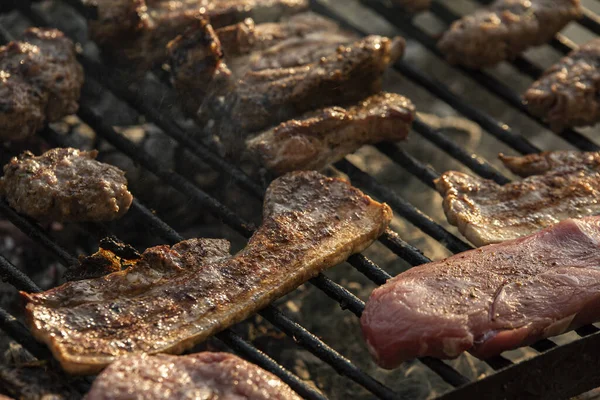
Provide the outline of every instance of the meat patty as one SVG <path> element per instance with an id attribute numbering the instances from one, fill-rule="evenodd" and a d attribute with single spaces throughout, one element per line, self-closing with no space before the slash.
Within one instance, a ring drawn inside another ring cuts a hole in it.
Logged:
<path id="1" fill-rule="evenodd" d="M 228 255 L 229 245 L 227 241 L 214 239 L 190 239 L 171 246 L 159 246 L 147 249 L 136 264 L 126 269 L 100 278 L 70 282 L 45 292 L 29 294 L 22 293 L 27 303 L 26 314 L 34 336 L 48 345 L 55 357 L 67 372 L 86 374 L 97 372 L 116 359 L 132 353 L 180 353 L 216 333 L 246 318 L 278 298 L 293 290 L 322 271 L 343 261 L 352 254 L 364 250 L 387 228 L 392 217 L 390 207 L 374 201 L 342 180 L 327 178 L 315 172 L 296 172 L 280 177 L 271 183 L 265 197 L 263 223 L 251 238 L 246 247 L 234 256 Z"/>
<path id="2" fill-rule="evenodd" d="M 492 181 L 453 171 L 445 172 L 436 182 L 437 189 L 444 198 L 444 210 L 450 223 L 457 226 L 460 232 L 476 246 L 481 246 L 513 239 L 530 234 L 567 218 L 579 218 L 600 213 L 600 153 L 568 152 L 554 152 L 520 157 L 502 157 L 502 161 L 518 173 L 531 176 L 521 181 L 500 185 Z"/>
<path id="3" fill-rule="evenodd" d="M 398 141 L 406 138 L 416 114 L 415 108 L 408 98 L 395 94 L 380 93 L 347 108 L 331 107 L 308 113 L 299 119 L 289 120 L 252 138 L 247 141 L 247 148 L 259 160 L 260 164 L 277 174 L 281 174 L 300 169 L 319 170 L 353 152 L 365 144 L 372 144 L 384 141 Z"/>
<path id="4" fill-rule="evenodd" d="M 83 82 L 83 69 L 77 61 L 73 43 L 58 30 L 50 29 L 30 28 L 24 34 L 21 41 L 14 41 L 0 48 L 0 140 L 17 140 L 30 136 L 43 127 L 45 123 L 59 120 L 63 116 L 77 112 L 80 92 Z"/>
<path id="5" fill-rule="evenodd" d="M 233 24 L 249 17 L 261 22 L 277 20 L 283 16 L 302 11 L 308 7 L 308 0 L 217 0 L 213 1 L 201 0 L 83 0 L 87 3 L 97 5 L 99 18 L 89 23 L 92 37 L 114 61 L 144 73 L 153 65 L 158 65 L 166 59 L 165 45 L 202 17 L 209 18 L 213 26 L 223 26 Z"/>
<path id="6" fill-rule="evenodd" d="M 538 46 L 547 42 L 558 32 L 571 21 L 580 17 L 582 13 L 579 0 L 496 0 L 488 7 L 484 8 L 453 23 L 450 28 L 439 41 L 438 46 L 450 62 L 464 65 L 473 68 L 479 68 L 494 65 L 501 61 L 513 58 L 531 46 Z"/>
<path id="7" fill-rule="evenodd" d="M 600 39 L 594 39 L 575 50 L 548 69 L 544 73 L 525 93 L 523 98 L 531 113 L 546 120 L 554 131 L 561 132 L 565 127 L 594 125 L 600 121 Z"/>
<path id="8" fill-rule="evenodd" d="M 0 180 L 0 192 L 6 199 L 12 208 L 35 219 L 45 221 L 109 221 L 120 217 L 126 213 L 133 199 L 127 188 L 125 173 L 116 167 L 96 161 L 97 151 L 81 151 L 71 148 L 54 148 L 39 156 L 35 156 L 28 151 L 12 159 L 4 168 L 4 175 Z"/>
<path id="9" fill-rule="evenodd" d="M 370 297 L 361 318 L 361 326 L 370 351 L 379 365 L 385 368 L 392 368 L 413 357 L 431 356 L 441 358 L 453 358 L 468 350 L 478 358 L 485 358 L 600 320 L 600 217 L 588 217 L 580 220 L 569 219 L 544 230 L 522 238 L 465 252 L 446 259 L 413 268 L 397 276 L 375 290 Z"/>
<path id="10" fill-rule="evenodd" d="M 161 354 L 153 356 L 145 354 L 127 357 L 113 363 L 95 379 L 90 391 L 84 399 L 88 400 L 131 400 L 194 399 L 233 399 L 270 400 L 300 400 L 301 398 L 276 376 L 238 357 L 228 353 L 214 353 L 206 352 L 183 356 L 176 356 Z"/>

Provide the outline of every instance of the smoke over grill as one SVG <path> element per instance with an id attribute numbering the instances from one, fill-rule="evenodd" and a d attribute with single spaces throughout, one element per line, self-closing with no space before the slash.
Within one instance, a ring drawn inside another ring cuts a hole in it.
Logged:
<path id="1" fill-rule="evenodd" d="M 436 46 L 437 38 L 452 21 L 489 1 L 432 2 L 431 10 L 411 18 L 399 11 L 390 11 L 389 1 L 322 1 L 311 2 L 311 10 L 339 22 L 347 34 L 401 36 L 407 40 L 405 56 L 384 74 L 382 89 L 407 96 L 419 111 L 408 139 L 399 145 L 381 144 L 366 146 L 336 163 L 327 173 L 348 176 L 353 185 L 392 207 L 395 215 L 391 228 L 373 246 L 306 284 L 253 317 L 192 349 L 233 351 L 280 377 L 305 398 L 429 398 L 444 395 L 448 398 L 529 396 L 566 398 L 600 386 L 599 329 L 592 325 L 482 362 L 467 354 L 449 362 L 428 358 L 411 361 L 392 371 L 379 370 L 372 362 L 361 337 L 358 317 L 371 290 L 408 268 L 472 248 L 445 219 L 439 197 L 433 190 L 433 180 L 446 170 L 469 172 L 502 184 L 509 182 L 510 172 L 496 159 L 498 153 L 521 154 L 560 149 L 598 150 L 597 128 L 567 129 L 555 135 L 541 119 L 529 115 L 519 96 L 544 70 L 574 48 L 600 32 L 597 0 L 584 1 L 590 11 L 547 44 L 485 71 L 446 64 Z M 57 286 L 80 255 L 95 253 L 101 238 L 113 236 L 139 249 L 194 237 L 227 238 L 237 252 L 260 221 L 262 198 L 270 177 L 256 172 L 255 165 L 235 165 L 235 157 L 218 145 L 224 133 L 215 131 L 215 120 L 203 130 L 180 111 L 182 96 L 191 100 L 195 90 L 212 90 L 212 85 L 197 87 L 176 80 L 181 67 L 160 58 L 160 67 L 140 77 L 100 57 L 99 48 L 87 38 L 87 26 L 81 12 L 94 13 L 94 9 L 73 1 L 15 2 L 16 10 L 0 15 L 1 33 L 17 36 L 28 26 L 54 26 L 79 43 L 86 79 L 78 115 L 50 125 L 27 142 L 4 144 L 0 153 L 2 165 L 25 149 L 38 154 L 58 145 L 101 150 L 98 159 L 125 169 L 134 201 L 129 213 L 117 222 L 98 224 L 51 223 L 40 225 L 15 213 L 5 202 L 0 203 L 0 274 L 5 282 L 0 291 L 2 345 L 6 352 L 0 364 L 19 366 L 17 378 L 0 368 L 0 383 L 12 382 L 7 395 L 21 390 L 13 382 L 28 382 L 41 371 L 49 374 L 51 383 L 40 381 L 29 385 L 67 397 L 86 392 L 92 379 L 72 379 L 63 374 L 52 359 L 46 348 L 36 343 L 21 322 L 22 306 L 14 288 L 30 292 Z M 39 359 L 16 360 L 24 352 L 17 342 Z M 289 118 L 280 114 L 273 123 Z M 335 36 L 321 38 L 335 43 Z M 256 21 L 272 19 L 264 14 Z M 200 108 L 192 103 L 186 111 Z"/>

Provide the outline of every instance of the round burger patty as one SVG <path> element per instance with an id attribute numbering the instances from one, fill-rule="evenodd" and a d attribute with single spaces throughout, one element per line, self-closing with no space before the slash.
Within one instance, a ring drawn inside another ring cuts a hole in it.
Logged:
<path id="1" fill-rule="evenodd" d="M 120 217 L 126 213 L 132 203 L 133 197 L 127 189 L 127 182 L 124 171 L 114 166 L 96 161 L 97 151 L 82 151 L 71 148 L 56 148 L 46 152 L 40 156 L 34 156 L 29 150 L 12 159 L 4 168 L 4 175 L 0 180 L 0 192 L 6 199 L 11 207 L 17 211 L 39 220 L 47 221 L 51 220 L 64 222 L 69 221 L 109 221 Z"/>

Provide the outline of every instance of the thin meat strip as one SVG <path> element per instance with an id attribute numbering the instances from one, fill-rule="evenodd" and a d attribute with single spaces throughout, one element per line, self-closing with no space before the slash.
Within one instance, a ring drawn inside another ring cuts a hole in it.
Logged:
<path id="1" fill-rule="evenodd" d="M 514 58 L 529 47 L 542 45 L 548 41 L 571 21 L 579 18 L 582 14 L 579 0 L 496 0 L 490 6 L 477 11 L 454 22 L 438 43 L 438 46 L 450 62 L 464 65 L 473 68 L 478 68 L 491 66 L 505 60 Z"/>
<path id="2" fill-rule="evenodd" d="M 22 294 L 26 302 L 26 314 L 34 337 L 48 345 L 55 357 L 69 373 L 93 374 L 118 358 L 134 353 L 181 353 L 210 336 L 246 318 L 326 269 L 344 261 L 350 255 L 368 247 L 389 225 L 392 215 L 389 206 L 374 201 L 344 181 L 325 177 L 315 172 L 297 172 L 285 175 L 272 182 L 265 196 L 263 222 L 243 250 L 234 256 L 229 255 L 228 241 L 213 239 L 190 239 L 171 246 L 158 246 L 146 250 L 135 264 L 124 270 L 95 279 L 75 281 L 41 293 Z"/>
<path id="3" fill-rule="evenodd" d="M 600 217 L 589 217 L 576 220 L 570 219 L 526 237 L 465 252 L 446 259 L 416 267 L 395 277 L 372 292 L 361 318 L 362 330 L 370 352 L 378 364 L 385 368 L 394 368 L 402 362 L 416 357 L 431 356 L 439 358 L 454 358 L 467 351 L 480 358 L 485 358 L 600 320 Z"/>

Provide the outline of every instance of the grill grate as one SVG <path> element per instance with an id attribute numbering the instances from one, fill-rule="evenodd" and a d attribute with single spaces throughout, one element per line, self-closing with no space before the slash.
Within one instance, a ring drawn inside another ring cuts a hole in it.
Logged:
<path id="1" fill-rule="evenodd" d="M 206 207 L 230 227 L 247 239 L 255 228 L 218 201 L 178 174 L 167 170 L 156 160 L 108 126 L 86 104 L 86 98 L 103 89 L 96 79 L 186 148 L 194 157 L 225 173 L 243 189 L 258 199 L 262 198 L 263 188 L 236 167 L 218 157 L 178 124 L 168 113 L 156 108 L 122 82 L 109 68 L 82 57 L 87 82 L 82 95 L 79 117 L 111 144 L 182 193 Z M 503 398 L 503 385 L 510 381 L 526 383 L 533 373 L 540 381 L 534 387 L 541 394 L 574 394 L 600 385 L 600 376 L 595 372 L 599 364 L 600 335 L 597 327 L 587 326 L 577 330 L 578 335 L 587 337 L 558 348 L 551 340 L 543 340 L 531 346 L 538 351 L 546 353 L 515 365 L 478 382 L 471 382 L 443 361 L 423 357 L 422 362 L 453 386 L 462 388 L 449 393 L 446 398 L 461 398 L 492 393 Z M 361 370 L 275 307 L 271 306 L 260 312 L 263 317 L 341 374 L 353 380 L 380 398 L 396 398 L 397 394 Z M 449 232 L 396 193 L 345 159 L 335 165 L 351 177 L 353 184 L 379 199 L 388 202 L 395 212 L 455 253 L 467 250 L 472 247 Z M 540 151 L 533 144 L 501 122 L 463 100 L 440 82 L 425 75 L 407 63 L 400 61 L 393 66 L 402 74 L 448 104 L 460 113 L 482 126 L 485 130 L 517 151 L 524 154 Z M 510 181 L 482 158 L 470 153 L 422 121 L 418 119 L 413 126 L 416 132 L 477 174 L 502 184 Z M 217 336 L 236 352 L 279 376 L 303 396 L 312 399 L 322 399 L 322 395 L 228 329 Z M 51 251 L 65 265 L 73 265 L 77 261 L 34 222 L 16 213 L 5 202 L 0 202 L 0 211 L 21 230 Z M 435 40 L 407 19 L 399 17 L 400 12 L 391 12 L 378 0 L 363 0 L 366 4 L 436 55 Z M 439 173 L 395 146 L 380 146 L 376 148 L 430 187 Z M 35 341 L 25 327 L 8 313 L 0 309 L 0 327 L 38 358 L 49 358 L 48 350 Z M 459 68 L 511 106 L 546 127 L 543 122 L 529 115 L 516 93 L 493 77 L 483 72 Z M 343 287 L 321 274 L 310 282 L 358 317 L 362 313 L 364 303 Z M 136 219 L 150 227 L 167 242 L 173 243 L 182 239 L 180 235 L 135 199 L 132 209 Z M 378 240 L 413 266 L 430 261 L 418 249 L 401 240 L 397 234 L 389 230 Z M 365 256 L 358 254 L 349 258 L 348 262 L 370 280 L 380 286 L 391 276 Z M 32 281 L 0 256 L 0 276 L 20 290 L 35 291 L 39 290 Z M 562 358 L 561 370 L 580 371 L 566 365 L 587 365 L 586 379 L 575 380 L 572 372 L 556 377 L 556 388 L 540 379 L 546 372 L 545 367 Z M 598 145 L 573 129 L 559 134 L 565 140 L 583 150 L 598 150 Z M 29 19 L 39 26 L 53 25 L 42 15 L 31 7 L 27 0 L 14 5 Z M 541 72 L 540 68 L 521 57 L 512 64 L 521 71 L 534 78 Z M 587 9 L 584 17 L 579 23 L 597 34 L 600 30 L 600 20 Z M 440 3 L 433 2 L 432 12 L 447 23 L 458 17 Z M 363 34 L 359 28 L 349 25 L 321 3 L 313 1 L 313 10 L 328 16 Z M 564 54 L 574 47 L 566 38 L 559 36 L 549 44 Z M 52 144 L 63 145 L 63 138 L 47 127 L 41 135 Z M 78 0 L 63 0 L 89 18 L 96 10 L 82 6 Z M 496 370 L 512 365 L 506 358 L 496 357 L 486 362 Z M 512 393 L 530 393 L 531 384 L 511 387 Z M 0 35 L 7 39 L 9 33 L 0 25 Z"/>

